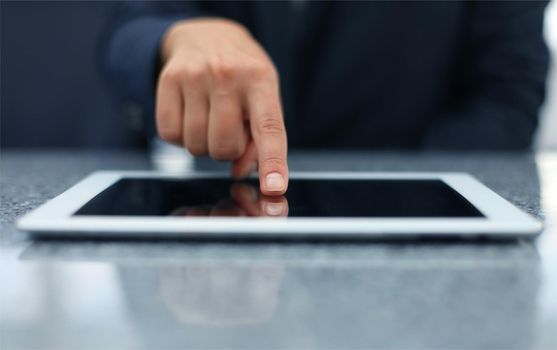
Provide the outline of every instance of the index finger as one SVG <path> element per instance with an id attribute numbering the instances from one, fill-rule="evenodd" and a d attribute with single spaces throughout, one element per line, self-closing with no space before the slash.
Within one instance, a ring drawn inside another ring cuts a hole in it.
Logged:
<path id="1" fill-rule="evenodd" d="M 250 127 L 252 135 L 257 151 L 258 166 L 261 192 L 266 195 L 282 195 L 287 191 L 288 181 L 287 150 L 287 137 L 283 117 L 278 86 L 278 82 L 266 82 L 253 85 L 247 92 L 247 99 Z"/>

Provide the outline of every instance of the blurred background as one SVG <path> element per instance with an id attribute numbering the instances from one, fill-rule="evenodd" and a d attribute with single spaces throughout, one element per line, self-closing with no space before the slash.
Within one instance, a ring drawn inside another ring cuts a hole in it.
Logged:
<path id="1" fill-rule="evenodd" d="M 1 1 L 1 55 L 0 148 L 28 148 L 32 147 L 53 148 L 79 147 L 84 148 L 129 148 L 143 145 L 141 110 L 134 105 L 120 105 L 113 100 L 99 70 L 97 57 L 105 23 L 115 2 L 111 1 Z M 535 146 L 540 150 L 557 149 L 557 70 L 554 63 L 549 76 L 546 103 L 541 112 L 541 121 Z M 554 61 L 557 54 L 557 5 L 555 1 L 548 6 L 546 13 L 545 33 Z M 50 132 L 54 128 L 63 128 L 63 132 Z M 103 130 L 102 134 L 91 130 Z"/>

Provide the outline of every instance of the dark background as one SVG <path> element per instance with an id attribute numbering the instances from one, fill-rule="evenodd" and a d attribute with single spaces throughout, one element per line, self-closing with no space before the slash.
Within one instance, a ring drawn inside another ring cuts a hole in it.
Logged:
<path id="1" fill-rule="evenodd" d="M 131 147 L 141 145 L 139 130 L 140 117 L 132 106 L 122 106 L 111 98 L 108 87 L 100 73 L 98 59 L 100 52 L 99 47 L 105 27 L 116 1 L 5 1 L 1 0 L 1 127 L 0 147 L 48 147 L 52 148 L 75 147 L 98 148 Z M 58 132 L 51 132 L 55 127 Z"/>
<path id="2" fill-rule="evenodd" d="M 0 60 L 1 64 L 0 109 L 0 148 L 21 147 L 59 148 L 74 147 L 99 148 L 129 148 L 143 145 L 145 139 L 141 132 L 141 116 L 138 108 L 121 104 L 110 97 L 109 86 L 104 82 L 98 66 L 99 45 L 102 41 L 102 34 L 116 1 L 10 1 L 0 0 Z M 554 70 L 546 100 L 547 104 L 541 126 L 540 146 L 555 146 L 555 132 L 557 128 L 557 109 L 555 96 L 557 77 Z M 551 2 L 547 12 L 546 24 L 548 32 L 554 33 L 553 38 L 557 40 L 557 11 Z M 555 41 L 548 40 L 550 47 L 555 46 Z"/>

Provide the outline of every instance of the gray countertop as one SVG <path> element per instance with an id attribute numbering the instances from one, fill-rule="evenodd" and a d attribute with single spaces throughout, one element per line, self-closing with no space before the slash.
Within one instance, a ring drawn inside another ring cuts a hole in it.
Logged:
<path id="1" fill-rule="evenodd" d="M 0 268 L 0 348 L 95 349 L 194 348 L 245 349 L 304 348 L 489 349 L 557 349 L 557 154 L 489 154 L 295 153 L 290 156 L 290 169 L 299 170 L 465 171 L 472 174 L 501 195 L 533 215 L 545 220 L 546 229 L 538 239 L 501 242 L 480 241 L 318 242 L 264 242 L 234 241 L 230 242 L 122 240 L 118 241 L 32 240 L 13 226 L 16 218 L 63 191 L 92 171 L 103 169 L 147 169 L 169 163 L 139 153 L 19 152 L 10 151 L 1 153 L 0 176 L 1 263 Z M 196 166 L 200 168 L 223 168 L 203 159 Z"/>

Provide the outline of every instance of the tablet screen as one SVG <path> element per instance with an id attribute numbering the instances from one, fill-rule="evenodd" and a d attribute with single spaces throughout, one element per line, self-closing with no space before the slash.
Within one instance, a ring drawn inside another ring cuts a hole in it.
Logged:
<path id="1" fill-rule="evenodd" d="M 477 209 L 457 192 L 441 180 L 420 180 L 378 179 L 374 180 L 312 179 L 291 179 L 286 196 L 279 198 L 272 198 L 259 195 L 257 179 L 238 182 L 228 179 L 197 179 L 125 178 L 118 181 L 95 197 L 78 210 L 74 215 L 117 216 L 196 216 L 204 215 L 221 216 L 259 216 L 257 203 L 264 201 L 278 201 L 287 204 L 287 217 L 381 217 L 390 218 L 397 217 L 426 218 L 439 217 L 443 218 L 456 217 L 484 217 Z"/>

